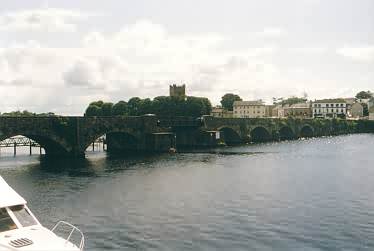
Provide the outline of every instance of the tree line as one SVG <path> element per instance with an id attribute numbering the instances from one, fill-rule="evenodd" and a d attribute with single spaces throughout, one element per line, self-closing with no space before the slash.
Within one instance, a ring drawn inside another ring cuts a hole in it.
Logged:
<path id="1" fill-rule="evenodd" d="M 148 114 L 154 114 L 158 116 L 184 116 L 199 117 L 203 115 L 209 115 L 212 109 L 212 105 L 208 98 L 190 96 L 185 98 L 183 97 L 179 97 L 159 96 L 152 100 L 148 98 L 142 99 L 138 97 L 134 97 L 126 101 L 120 101 L 116 103 L 97 101 L 91 102 L 85 111 L 85 116 L 138 116 Z"/>
<path id="2" fill-rule="evenodd" d="M 25 110 L 21 111 L 17 110 L 19 111 L 14 111 L 10 112 L 0 113 L 0 116 L 7 117 L 27 117 L 34 116 L 43 117 L 52 116 L 56 116 L 55 114 L 51 112 L 45 113 L 36 113 Z"/>

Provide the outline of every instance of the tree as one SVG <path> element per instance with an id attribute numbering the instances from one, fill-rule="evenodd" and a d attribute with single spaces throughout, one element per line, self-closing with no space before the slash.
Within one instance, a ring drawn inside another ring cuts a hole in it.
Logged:
<path id="1" fill-rule="evenodd" d="M 159 96 L 152 100 L 148 98 L 144 99 L 137 97 L 131 98 L 128 102 L 120 101 L 114 105 L 111 103 L 105 103 L 101 101 L 96 101 L 91 103 L 86 110 L 85 116 L 139 116 L 147 114 L 155 114 L 159 116 L 187 116 L 198 117 L 210 114 L 212 107 L 211 103 L 208 98 L 198 97 L 181 97 Z"/>
<path id="2" fill-rule="evenodd" d="M 374 94 L 372 92 L 368 91 L 359 91 L 361 92 L 357 93 L 355 97 L 358 99 L 368 99 L 372 98 Z"/>
<path id="3" fill-rule="evenodd" d="M 112 114 L 113 103 L 109 102 L 104 102 L 106 103 L 103 103 L 101 107 L 102 111 L 102 116 L 111 116 Z"/>
<path id="4" fill-rule="evenodd" d="M 85 114 L 85 116 L 102 116 L 102 108 L 96 105 L 94 105 L 90 104 L 87 108 Z"/>
<path id="5" fill-rule="evenodd" d="M 153 112 L 153 105 L 152 101 L 148 98 L 141 100 L 138 105 L 139 105 L 138 110 L 138 114 L 142 115 L 147 114 L 152 114 Z"/>
<path id="6" fill-rule="evenodd" d="M 43 113 L 35 113 L 27 111 L 28 110 L 20 111 L 19 110 L 17 111 L 8 112 L 1 114 L 0 112 L 0 116 L 17 117 L 27 117 L 31 116 L 48 117 L 57 116 L 57 115 L 51 112 Z"/>
<path id="7" fill-rule="evenodd" d="M 291 97 L 287 99 L 282 101 L 282 105 L 286 105 L 287 104 L 291 106 L 291 105 L 299 103 L 305 103 L 307 100 L 308 99 L 304 97 L 302 98 L 297 97 L 293 96 L 294 97 Z"/>
<path id="8" fill-rule="evenodd" d="M 204 105 L 204 109 L 202 113 L 202 115 L 207 115 L 211 114 L 212 109 L 212 105 L 209 99 L 207 98 L 201 98 Z"/>
<path id="9" fill-rule="evenodd" d="M 369 112 L 368 105 L 367 103 L 361 103 L 361 104 L 363 107 L 363 116 L 369 116 Z"/>
<path id="10" fill-rule="evenodd" d="M 105 103 L 101 100 L 97 101 L 95 101 L 90 103 L 89 105 L 94 105 L 98 107 L 103 107 L 101 106 Z"/>
<path id="11" fill-rule="evenodd" d="M 291 106 L 291 105 L 299 103 L 303 103 L 307 102 L 307 99 L 304 94 L 304 97 L 300 98 L 300 97 L 293 96 L 286 99 L 282 98 L 278 98 L 278 99 L 273 98 L 273 104 L 276 105 L 280 105 L 284 106 L 287 105 Z"/>
<path id="12" fill-rule="evenodd" d="M 128 102 L 128 115 L 133 116 L 141 115 L 139 113 L 139 107 L 141 100 L 139 97 L 135 97 L 131 98 Z"/>
<path id="13" fill-rule="evenodd" d="M 127 102 L 123 101 L 119 101 L 119 102 L 115 104 L 112 108 L 112 115 L 117 116 L 123 115 L 127 115 L 128 113 L 128 109 Z"/>
<path id="14" fill-rule="evenodd" d="M 189 115 L 188 116 L 196 117 L 200 117 L 203 109 L 204 109 L 204 105 L 199 98 L 193 97 L 187 97 L 186 104 L 186 109 L 185 113 Z"/>
<path id="15" fill-rule="evenodd" d="M 278 98 L 274 97 L 272 98 L 273 102 L 273 105 L 280 105 L 284 99 L 283 97 Z"/>
<path id="16" fill-rule="evenodd" d="M 238 95 L 230 93 L 228 93 L 224 95 L 221 100 L 221 104 L 223 108 L 229 111 L 232 111 L 233 109 L 233 105 L 234 101 L 242 101 L 242 100 Z"/>
<path id="17" fill-rule="evenodd" d="M 26 111 L 28 110 L 20 111 L 19 110 L 17 111 L 7 112 L 2 114 L 2 116 L 17 117 L 24 117 L 33 116 L 37 116 L 37 114 L 32 112 Z"/>

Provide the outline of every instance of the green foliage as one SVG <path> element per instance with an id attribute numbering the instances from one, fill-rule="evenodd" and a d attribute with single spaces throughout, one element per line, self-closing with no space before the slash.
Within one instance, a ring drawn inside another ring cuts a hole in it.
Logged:
<path id="1" fill-rule="evenodd" d="M 127 102 L 123 101 L 119 101 L 119 102 L 113 105 L 112 110 L 112 115 L 114 116 L 118 116 L 123 115 L 123 116 L 128 114 L 128 109 Z"/>
<path id="2" fill-rule="evenodd" d="M 139 111 L 141 100 L 139 97 L 134 97 L 130 99 L 127 104 L 128 106 L 128 112 L 129 110 L 128 114 L 131 116 L 135 116 L 139 115 Z"/>
<path id="3" fill-rule="evenodd" d="M 27 117 L 34 116 L 43 117 L 47 117 L 56 116 L 55 114 L 51 112 L 45 113 L 36 113 L 30 112 L 26 110 L 22 111 L 15 111 L 3 113 L 0 116 L 15 117 Z"/>
<path id="4" fill-rule="evenodd" d="M 282 98 L 273 98 L 273 103 L 276 105 L 281 105 L 283 106 L 288 105 L 292 106 L 291 105 L 299 103 L 303 103 L 307 102 L 307 98 L 305 97 L 299 97 L 293 96 L 286 99 Z"/>
<path id="5" fill-rule="evenodd" d="M 90 103 L 85 112 L 85 116 L 110 116 L 112 115 L 113 103 L 109 102 L 104 102 L 100 100 L 101 101 L 95 101 Z"/>
<path id="6" fill-rule="evenodd" d="M 116 116 L 138 116 L 148 114 L 155 114 L 159 116 L 186 116 L 197 117 L 210 114 L 212 106 L 209 100 L 210 99 L 198 97 L 179 97 L 159 96 L 152 100 L 148 98 L 144 99 L 137 97 L 131 98 L 128 102 L 120 101 L 114 105 L 111 103 L 105 103 L 101 101 L 91 103 L 86 109 L 85 116 L 109 116 L 108 114 Z"/>
<path id="7" fill-rule="evenodd" d="M 187 97 L 186 104 L 187 114 L 188 112 L 189 116 L 195 117 L 199 117 L 203 115 L 210 114 L 211 110 L 212 110 L 212 106 L 209 100 L 210 99 L 205 98 L 195 97 Z"/>
<path id="8" fill-rule="evenodd" d="M 111 116 L 112 114 L 113 103 L 109 102 L 107 103 L 103 103 L 101 107 L 103 117 L 104 116 Z"/>
<path id="9" fill-rule="evenodd" d="M 242 99 L 238 95 L 230 93 L 226 93 L 221 99 L 221 104 L 223 108 L 229 111 L 233 111 L 233 105 L 234 101 L 242 101 Z"/>
<path id="10" fill-rule="evenodd" d="M 369 99 L 373 97 L 374 95 L 371 91 L 359 91 L 361 92 L 357 93 L 355 97 L 358 99 Z"/>
<path id="11" fill-rule="evenodd" d="M 105 103 L 103 101 L 99 100 L 100 101 L 95 101 L 90 103 L 90 105 L 94 105 L 98 107 L 103 107 L 101 106 Z"/>
<path id="12" fill-rule="evenodd" d="M 361 103 L 361 104 L 363 107 L 363 116 L 369 116 L 369 111 L 367 103 Z"/>
<path id="13" fill-rule="evenodd" d="M 152 101 L 148 98 L 141 100 L 138 104 L 137 114 L 140 115 L 149 114 L 153 113 L 153 110 Z"/>
<path id="14" fill-rule="evenodd" d="M 84 115 L 87 116 L 102 116 L 102 108 L 96 105 L 90 104 L 87 108 Z"/>
<path id="15" fill-rule="evenodd" d="M 361 120 L 357 121 L 357 126 L 356 131 L 360 133 L 374 133 L 374 121 L 366 120 Z"/>

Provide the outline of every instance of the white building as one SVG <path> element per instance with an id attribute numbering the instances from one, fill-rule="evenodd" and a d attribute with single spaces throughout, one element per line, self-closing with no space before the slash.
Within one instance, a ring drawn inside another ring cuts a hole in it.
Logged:
<path id="1" fill-rule="evenodd" d="M 275 118 L 276 117 L 282 118 L 285 117 L 284 111 L 284 107 L 281 105 L 276 105 L 274 109 L 273 107 L 272 114 Z"/>
<path id="2" fill-rule="evenodd" d="M 211 116 L 219 118 L 232 118 L 233 116 L 233 111 L 229 111 L 225 109 L 224 109 L 220 106 L 215 106 L 217 107 L 213 107 L 211 112 Z"/>
<path id="3" fill-rule="evenodd" d="M 372 98 L 368 101 L 368 108 L 370 111 L 370 108 L 374 107 L 374 97 Z"/>
<path id="4" fill-rule="evenodd" d="M 360 104 L 362 103 L 354 103 L 351 107 L 347 109 L 347 113 L 348 117 L 356 118 L 360 118 L 363 117 L 364 113 L 363 115 L 363 109 L 364 111 L 363 105 Z"/>
<path id="5" fill-rule="evenodd" d="M 347 105 L 345 100 L 343 99 L 325 99 L 323 100 L 317 100 L 312 103 L 312 110 L 313 118 L 336 118 L 340 117 L 342 118 L 346 117 L 347 113 Z"/>
<path id="6" fill-rule="evenodd" d="M 374 106 L 372 106 L 369 110 L 369 120 L 374 120 Z"/>
<path id="7" fill-rule="evenodd" d="M 256 101 L 235 101 L 233 105 L 233 117 L 236 118 L 256 118 L 265 117 L 266 115 L 266 108 L 264 103 L 260 100 Z"/>

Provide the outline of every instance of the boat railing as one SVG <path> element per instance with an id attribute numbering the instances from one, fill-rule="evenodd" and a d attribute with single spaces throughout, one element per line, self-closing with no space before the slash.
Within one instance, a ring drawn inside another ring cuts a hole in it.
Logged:
<path id="1" fill-rule="evenodd" d="M 85 239 L 84 235 L 81 231 L 80 229 L 79 229 L 75 226 L 67 222 L 63 221 L 60 221 L 50 230 L 54 233 L 59 236 L 62 236 L 58 234 L 59 227 L 60 228 L 64 226 L 70 228 L 68 232 L 69 232 L 68 236 L 65 238 L 64 238 L 66 241 L 66 243 L 70 242 L 78 246 L 77 244 L 70 241 L 74 232 L 76 232 L 80 235 L 79 248 L 80 251 L 83 251 L 85 243 Z"/>

